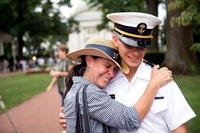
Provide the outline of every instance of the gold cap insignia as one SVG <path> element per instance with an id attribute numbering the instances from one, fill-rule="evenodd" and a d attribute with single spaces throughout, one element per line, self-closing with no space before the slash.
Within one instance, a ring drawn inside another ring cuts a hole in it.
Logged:
<path id="1" fill-rule="evenodd" d="M 147 27 L 148 26 L 144 23 L 141 23 L 137 25 L 138 34 L 143 34 L 145 31 Z"/>

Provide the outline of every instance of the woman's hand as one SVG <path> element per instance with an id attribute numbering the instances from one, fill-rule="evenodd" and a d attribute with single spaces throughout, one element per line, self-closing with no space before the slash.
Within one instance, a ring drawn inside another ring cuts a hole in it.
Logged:
<path id="1" fill-rule="evenodd" d="M 153 68 L 151 75 L 150 83 L 148 83 L 155 86 L 155 88 L 159 88 L 169 82 L 173 80 L 172 73 L 172 71 L 171 71 L 166 67 L 159 68 L 159 65 L 155 65 Z"/>

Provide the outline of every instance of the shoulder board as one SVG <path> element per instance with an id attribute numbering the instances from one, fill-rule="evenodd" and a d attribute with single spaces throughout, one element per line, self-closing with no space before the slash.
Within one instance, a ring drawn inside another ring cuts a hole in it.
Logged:
<path id="1" fill-rule="evenodd" d="M 154 64 L 153 63 L 146 61 L 148 60 L 144 60 L 142 61 L 152 67 L 156 64 Z"/>

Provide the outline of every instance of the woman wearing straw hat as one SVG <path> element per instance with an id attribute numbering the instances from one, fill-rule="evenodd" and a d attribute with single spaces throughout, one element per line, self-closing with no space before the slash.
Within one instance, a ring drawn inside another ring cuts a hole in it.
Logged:
<path id="1" fill-rule="evenodd" d="M 88 40 L 86 47 L 83 49 L 67 54 L 66 57 L 77 62 L 81 62 L 72 69 L 71 77 L 72 78 L 68 77 L 69 81 L 67 82 L 70 89 L 67 94 L 65 98 L 64 105 L 64 112 L 67 123 L 67 133 L 81 132 L 81 128 L 76 127 L 82 125 L 84 132 L 90 133 L 91 132 L 104 132 L 106 125 L 113 128 L 109 128 L 110 131 L 115 132 L 120 128 L 124 129 L 129 130 L 137 129 L 140 125 L 141 121 L 144 117 L 148 111 L 150 107 L 158 88 L 172 80 L 172 72 L 165 68 L 158 69 L 157 65 L 153 68 L 150 82 L 149 83 L 145 92 L 138 102 L 130 107 L 127 107 L 113 99 L 103 90 L 109 82 L 111 80 L 114 78 L 118 70 L 121 69 L 124 73 L 128 73 L 129 71 L 128 67 L 121 61 L 119 54 L 112 41 L 99 38 L 93 38 Z M 83 119 L 82 124 L 77 122 L 79 117 Z M 80 109 L 80 113 L 76 108 Z M 83 103 L 86 99 L 86 104 Z"/>

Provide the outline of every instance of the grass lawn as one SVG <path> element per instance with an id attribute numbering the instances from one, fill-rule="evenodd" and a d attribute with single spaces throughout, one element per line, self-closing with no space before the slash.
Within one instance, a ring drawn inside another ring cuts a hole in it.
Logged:
<path id="1" fill-rule="evenodd" d="M 47 74 L 31 74 L 27 75 L 19 75 L 2 78 L 0 78 L 0 96 L 1 94 L 6 105 L 7 109 L 9 109 L 19 104 L 33 96 L 45 90 L 51 80 L 51 77 Z M 197 116 L 188 123 L 189 129 L 189 133 L 200 133 L 200 82 L 200 75 L 198 76 L 176 76 L 175 79 L 182 92 L 186 98 L 188 102 L 193 109 Z M 0 107 L 0 113 L 3 111 Z"/>
<path id="2" fill-rule="evenodd" d="M 0 94 L 3 98 L 3 100 L 6 106 L 6 109 L 9 109 L 19 104 L 35 95 L 40 93 L 40 92 L 44 91 L 50 82 L 52 78 L 51 77 L 49 74 L 45 73 L 46 74 L 27 74 L 11 76 L 3 78 L 0 78 Z M 0 108 L 0 113 L 3 111 L 1 107 Z"/>
<path id="3" fill-rule="evenodd" d="M 200 75 L 198 76 L 177 76 L 176 75 L 175 80 L 180 88 L 181 88 L 181 90 L 188 102 L 196 114 L 196 117 L 192 119 L 192 120 L 188 122 L 189 129 L 189 133 L 200 133 Z"/>

